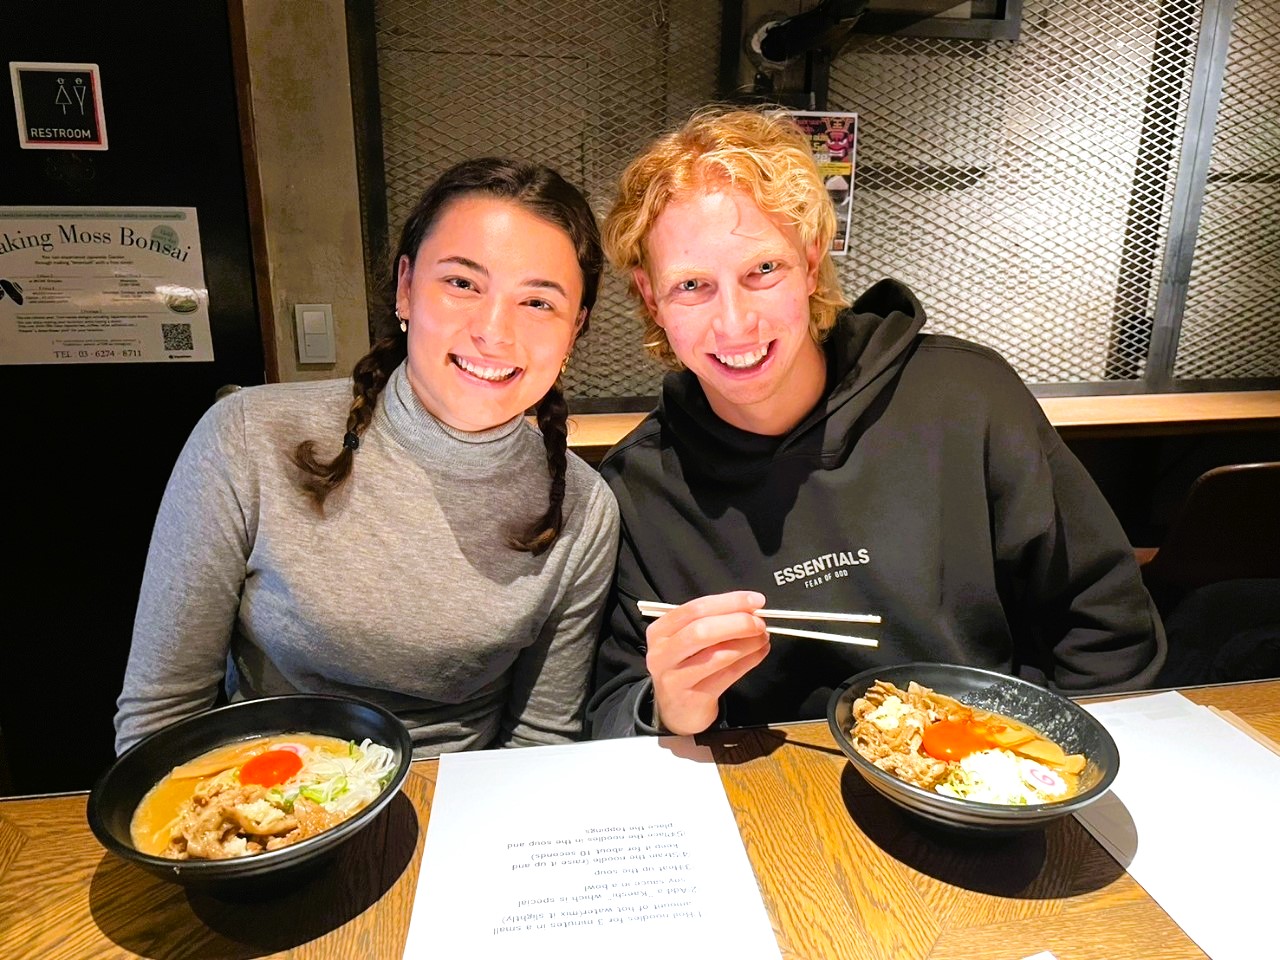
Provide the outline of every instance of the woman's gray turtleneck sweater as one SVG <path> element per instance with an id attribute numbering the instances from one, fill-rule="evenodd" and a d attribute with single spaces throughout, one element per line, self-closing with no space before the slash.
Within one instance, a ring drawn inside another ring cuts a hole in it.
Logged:
<path id="1" fill-rule="evenodd" d="M 142 584 L 127 670 L 115 720 L 118 752 L 159 727 L 210 708 L 224 679 L 233 700 L 293 692 L 353 695 L 382 704 L 397 714 L 411 731 L 417 757 L 475 748 L 560 742 L 579 737 L 600 615 L 615 563 L 618 523 L 614 497 L 592 468 L 569 453 L 562 531 L 552 548 L 537 558 L 506 546 L 508 535 L 521 533 L 545 511 L 550 483 L 542 437 L 521 417 L 481 434 L 457 432 L 431 417 L 412 393 L 403 363 L 392 375 L 357 450 L 352 474 L 318 512 L 299 487 L 290 455 L 300 440 L 314 439 L 323 458 L 336 453 L 351 400 L 350 380 L 268 385 L 239 391 L 216 403 L 197 425 L 176 464 L 160 506 Z"/>

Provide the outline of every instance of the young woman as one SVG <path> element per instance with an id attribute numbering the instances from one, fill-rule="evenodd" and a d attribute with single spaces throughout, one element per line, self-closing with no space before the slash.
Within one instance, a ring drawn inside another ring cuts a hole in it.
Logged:
<path id="1" fill-rule="evenodd" d="M 595 217 L 580 193 L 549 168 L 483 158 L 454 166 L 428 189 L 404 226 L 389 292 L 395 302 L 371 351 L 355 365 L 352 379 L 270 385 L 242 390 L 217 402 L 198 424 L 177 462 L 160 507 L 144 575 L 127 670 L 115 722 L 119 752 L 153 730 L 211 707 L 223 684 L 232 700 L 293 692 L 350 694 L 386 705 L 409 727 L 419 756 L 466 749 L 567 741 L 579 736 L 600 615 L 615 562 L 618 522 L 615 500 L 594 471 L 566 449 L 566 404 L 556 384 L 595 301 L 603 261 Z M 536 404 L 540 434 L 523 415 Z"/>

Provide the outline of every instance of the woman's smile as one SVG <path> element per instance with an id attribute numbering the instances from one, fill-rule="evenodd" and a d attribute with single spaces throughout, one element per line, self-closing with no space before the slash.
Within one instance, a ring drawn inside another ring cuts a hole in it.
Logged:
<path id="1" fill-rule="evenodd" d="M 465 358 L 456 354 L 449 354 L 450 359 L 454 365 L 469 375 L 488 383 L 503 383 L 511 380 L 521 372 L 521 368 L 517 366 L 499 366 L 482 360 Z"/>

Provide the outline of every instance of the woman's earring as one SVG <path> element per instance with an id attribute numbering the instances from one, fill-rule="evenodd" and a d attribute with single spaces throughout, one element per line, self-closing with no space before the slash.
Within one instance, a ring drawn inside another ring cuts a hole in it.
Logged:
<path id="1" fill-rule="evenodd" d="M 401 316 L 398 306 L 394 311 L 396 317 L 399 321 L 399 328 L 402 333 L 407 333 L 407 320 Z"/>
<path id="2" fill-rule="evenodd" d="M 571 352 L 565 356 L 560 369 L 561 376 L 565 373 L 570 362 L 571 356 Z"/>

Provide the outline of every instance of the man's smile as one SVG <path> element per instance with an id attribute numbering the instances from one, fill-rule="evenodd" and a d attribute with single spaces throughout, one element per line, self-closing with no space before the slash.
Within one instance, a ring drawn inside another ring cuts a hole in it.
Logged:
<path id="1" fill-rule="evenodd" d="M 764 360 L 768 354 L 773 342 L 771 342 L 749 352 L 727 353 L 714 353 L 713 355 L 719 363 L 734 370 L 747 370 L 759 366 Z"/>

